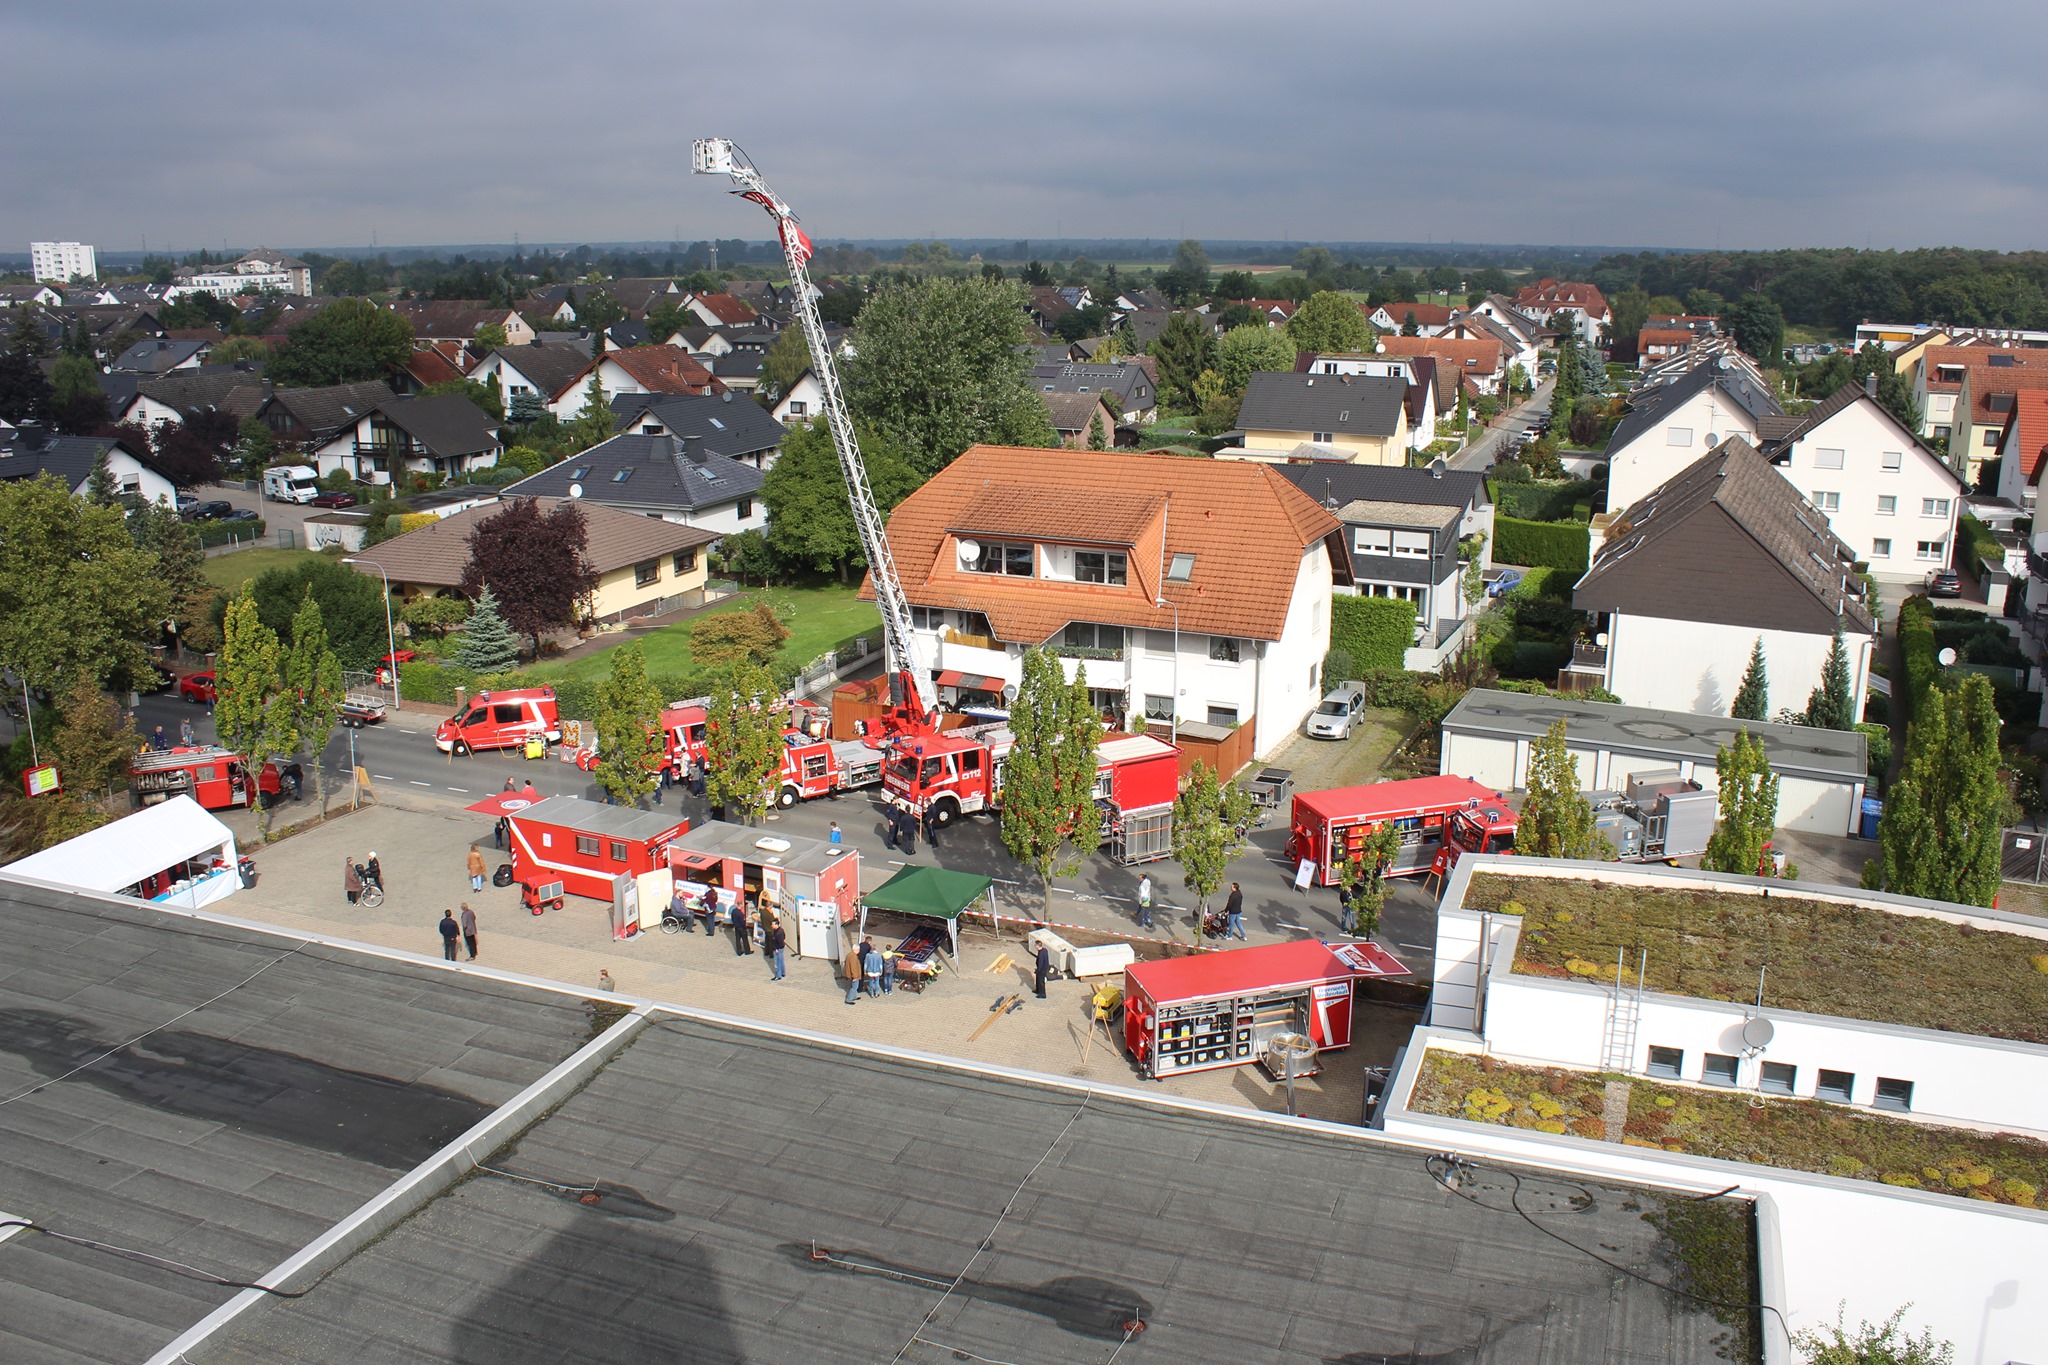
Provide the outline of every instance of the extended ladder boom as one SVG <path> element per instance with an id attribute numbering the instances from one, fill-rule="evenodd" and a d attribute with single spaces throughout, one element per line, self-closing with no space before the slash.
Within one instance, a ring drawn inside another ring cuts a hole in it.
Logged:
<path id="1" fill-rule="evenodd" d="M 813 361 L 813 370 L 822 391 L 828 424 L 847 489 L 853 518 L 870 570 L 883 625 L 885 662 L 894 692 L 901 677 L 913 691 L 919 720 L 928 721 L 938 707 L 931 680 L 915 658 L 910 611 L 840 388 L 832 353 L 817 307 L 806 264 L 813 248 L 787 203 L 773 193 L 759 173 L 729 139 L 700 139 L 693 143 L 692 169 L 695 173 L 728 175 L 739 188 L 731 192 L 762 206 L 775 221 L 791 279 L 797 311 Z M 900 697 L 899 703 L 911 703 L 913 697 Z"/>

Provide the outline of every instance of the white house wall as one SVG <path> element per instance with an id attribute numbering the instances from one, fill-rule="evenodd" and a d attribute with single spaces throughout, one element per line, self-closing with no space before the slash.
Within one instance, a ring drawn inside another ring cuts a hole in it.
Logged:
<path id="1" fill-rule="evenodd" d="M 1757 638 L 1762 636 L 1769 687 L 1767 715 L 1775 716 L 1781 709 L 1803 710 L 1814 688 L 1819 687 L 1833 635 L 1797 633 L 1616 613 L 1610 617 L 1608 687 L 1626 705 L 1726 716 L 1738 690 Z M 1844 635 L 1851 671 L 1852 697 L 1862 699 L 1868 672 L 1870 637 L 1852 631 Z"/>
<path id="2" fill-rule="evenodd" d="M 1319 668 L 1328 651 L 1332 594 L 1332 570 L 1326 545 L 1320 540 L 1303 551 L 1280 640 L 1266 643 L 1258 667 L 1254 753 L 1261 758 L 1269 755 L 1296 732 L 1320 700 L 1323 684 Z"/>
<path id="3" fill-rule="evenodd" d="M 1835 414 L 1793 447 L 1786 461 L 1774 467 L 1825 515 L 1831 528 L 1859 559 L 1868 561 L 1873 577 L 1893 581 L 1918 581 L 1930 568 L 1947 565 L 1962 497 L 1959 482 L 1945 464 L 1911 440 L 1869 402 L 1859 401 Z M 1915 548 L 1922 541 L 1940 542 L 1941 550 L 1931 558 L 1919 559 Z M 1820 468 L 1819 451 L 1838 451 L 1841 468 Z M 1935 515 L 1924 515 L 1921 508 L 1930 499 L 1943 510 Z M 1885 469 L 1887 451 L 1899 467 Z M 1881 511 L 1886 498 L 1892 499 L 1891 512 Z"/>
<path id="4" fill-rule="evenodd" d="M 1706 455 L 1719 441 L 1736 434 L 1755 445 L 1755 420 L 1715 384 L 1688 399 L 1622 449 L 1609 454 L 1608 510 L 1621 511 Z"/>

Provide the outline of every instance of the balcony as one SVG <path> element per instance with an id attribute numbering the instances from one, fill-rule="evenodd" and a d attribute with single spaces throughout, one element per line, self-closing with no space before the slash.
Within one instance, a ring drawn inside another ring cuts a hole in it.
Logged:
<path id="1" fill-rule="evenodd" d="M 1567 671 L 1599 675 L 1604 678 L 1608 667 L 1608 647 L 1582 642 L 1574 644 Z"/>

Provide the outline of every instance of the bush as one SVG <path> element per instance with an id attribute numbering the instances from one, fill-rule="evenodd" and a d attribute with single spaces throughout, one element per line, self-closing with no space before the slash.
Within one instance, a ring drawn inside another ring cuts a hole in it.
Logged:
<path id="1" fill-rule="evenodd" d="M 1416 606 L 1411 602 L 1395 598 L 1339 596 L 1332 599 L 1331 647 L 1348 653 L 1357 669 L 1399 671 L 1414 640 Z"/>
<path id="2" fill-rule="evenodd" d="M 1858 723 L 1855 728 L 1867 737 L 1867 775 L 1873 784 L 1881 782 L 1889 767 L 1892 749 L 1891 735 L 1888 727 L 1882 724 Z"/>
<path id="3" fill-rule="evenodd" d="M 1529 568 L 1521 581 L 1504 595 L 1504 600 L 1512 604 L 1554 596 L 1570 601 L 1571 585 L 1558 577 L 1556 569 L 1545 566 Z"/>
<path id="4" fill-rule="evenodd" d="M 1961 566 L 1980 582 L 1983 578 L 1986 564 L 2003 564 L 2005 550 L 1990 528 L 1966 512 L 1958 518 L 1957 537 Z"/>
<path id="5" fill-rule="evenodd" d="M 1497 515 L 1532 521 L 1549 522 L 1572 520 L 1574 511 L 1593 493 L 1595 486 L 1591 480 L 1577 479 L 1564 482 L 1511 482 L 1496 487 L 1493 492 Z"/>
<path id="6" fill-rule="evenodd" d="M 267 522 L 260 518 L 254 521 L 214 522 L 203 522 L 191 527 L 202 549 L 261 538 L 266 534 Z"/>
<path id="7" fill-rule="evenodd" d="M 1516 565 L 1555 568 L 1576 577 L 1584 574 L 1588 566 L 1590 549 L 1590 526 L 1581 522 L 1538 522 L 1496 515 L 1494 557 L 1499 562 Z"/>

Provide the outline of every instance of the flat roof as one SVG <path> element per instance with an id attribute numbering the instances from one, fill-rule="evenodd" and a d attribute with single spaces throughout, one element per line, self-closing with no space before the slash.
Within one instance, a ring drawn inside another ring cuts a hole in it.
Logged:
<path id="1" fill-rule="evenodd" d="M 679 810 L 672 814 L 657 810 L 650 811 L 569 796 L 554 796 L 512 813 L 510 819 L 575 829 L 612 838 L 640 841 L 662 838 L 687 819 Z"/>
<path id="2" fill-rule="evenodd" d="M 1560 718 L 1566 722 L 1569 742 L 1576 747 L 1596 747 L 1648 757 L 1682 759 L 1709 763 L 1745 729 L 1762 743 L 1771 766 L 1777 774 L 1848 783 L 1865 781 L 1867 739 L 1858 733 L 1592 701 L 1477 688 L 1464 696 L 1442 722 L 1444 731 L 1518 739 L 1538 739 Z"/>
<path id="3" fill-rule="evenodd" d="M 715 855 L 744 862 L 778 867 L 814 874 L 821 873 L 843 858 L 856 852 L 848 845 L 835 846 L 824 840 L 719 821 L 708 821 L 689 830 L 674 840 L 671 850 Z M 763 839 L 787 845 L 785 849 L 760 847 Z"/>
<path id="4" fill-rule="evenodd" d="M 686 1018 L 659 1015 L 572 1096 L 490 1159 L 495 1171 L 459 1183 L 292 1300 L 266 1298 L 188 1356 L 194 1365 L 257 1361 L 432 1359 L 554 1365 L 564 1360 L 905 1360 L 1102 1361 L 1128 1342 L 1130 1360 L 1325 1365 L 1332 1360 L 1571 1360 L 1714 1363 L 1724 1327 L 1699 1305 L 1654 1286 L 1671 1278 L 1674 1250 L 1642 1215 L 1657 1196 L 1591 1179 L 1522 1172 L 1517 1217 L 1502 1186 L 1475 1201 L 1447 1193 L 1425 1170 L 1426 1151 L 1254 1115 L 1236 1117 Z M 1628 1269 L 1621 1275 L 1560 1236 Z"/>
<path id="5" fill-rule="evenodd" d="M 1376 945 L 1368 943 L 1331 946 L 1314 938 L 1134 963 L 1126 969 L 1126 977 L 1156 1001 L 1207 999 L 1371 976 L 1394 976 L 1406 973 L 1401 964 Z"/>
<path id="6" fill-rule="evenodd" d="M 1411 504 L 1362 499 L 1344 503 L 1337 511 L 1339 518 L 1348 524 L 1361 522 L 1437 529 L 1460 519 L 1463 514 L 1463 507 L 1441 504 Z"/>
<path id="7" fill-rule="evenodd" d="M 1368 811 L 1379 815 L 1431 808 L 1476 799 L 1497 799 L 1500 793 L 1462 776 L 1425 776 L 1340 788 L 1297 793 L 1293 798 L 1296 808 L 1314 812 L 1326 819 L 1340 818 Z"/>
<path id="8" fill-rule="evenodd" d="M 68 1235 L 91 1238 L 246 1282 L 266 1273 L 575 1051 L 588 1037 L 589 1020 L 577 999 L 467 976 L 455 981 L 432 967 L 166 913 L 132 902 L 0 880 L 0 1210 Z M 0 1242 L 0 1360 L 59 1362 L 146 1360 L 236 1292 L 156 1265 L 24 1232 Z"/>

